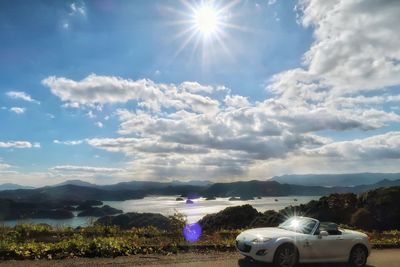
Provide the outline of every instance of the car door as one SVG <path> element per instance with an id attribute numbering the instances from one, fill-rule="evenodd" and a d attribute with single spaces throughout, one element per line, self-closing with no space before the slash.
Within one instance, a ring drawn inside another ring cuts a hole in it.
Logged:
<path id="1" fill-rule="evenodd" d="M 330 235 L 326 236 L 315 235 L 308 237 L 309 255 L 311 260 L 332 261 L 336 259 L 340 259 L 343 258 L 344 252 L 347 248 L 345 241 L 342 236 L 338 235 Z"/>

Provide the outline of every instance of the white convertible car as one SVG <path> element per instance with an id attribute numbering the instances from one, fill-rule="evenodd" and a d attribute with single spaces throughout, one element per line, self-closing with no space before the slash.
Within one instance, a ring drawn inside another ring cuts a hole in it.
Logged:
<path id="1" fill-rule="evenodd" d="M 272 228 L 259 228 L 243 231 L 236 239 L 236 246 L 239 252 L 252 260 L 272 263 L 276 266 L 283 267 L 291 267 L 299 263 L 332 262 L 349 262 L 352 266 L 359 267 L 365 266 L 366 262 L 371 250 L 368 236 L 362 233 L 355 231 L 343 229 L 339 229 L 335 223 L 324 223 L 312 218 L 302 217 L 293 217 L 276 227 Z"/>

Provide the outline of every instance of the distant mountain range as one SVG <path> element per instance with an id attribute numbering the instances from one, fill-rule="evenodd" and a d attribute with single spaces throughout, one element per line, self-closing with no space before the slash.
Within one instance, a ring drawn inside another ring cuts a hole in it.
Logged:
<path id="1" fill-rule="evenodd" d="M 168 187 L 173 186 L 207 186 L 213 183 L 209 181 L 198 180 L 184 181 L 185 182 L 175 180 L 170 182 L 141 181 L 137 181 L 121 182 L 116 184 L 106 185 L 98 185 L 83 181 L 79 180 L 69 180 L 59 184 L 53 185 L 53 187 L 67 185 L 85 186 L 86 187 L 98 188 L 106 190 L 140 190 L 155 189 L 159 189 Z"/>
<path id="2" fill-rule="evenodd" d="M 400 186 L 400 180 L 390 180 L 386 179 L 374 184 L 354 186 L 333 187 L 297 185 L 280 183 L 276 181 L 261 181 L 257 180 L 227 183 L 216 183 L 204 186 L 199 186 L 186 184 L 182 185 L 178 185 L 170 183 L 146 182 L 140 182 L 136 181 L 102 186 L 98 185 L 88 186 L 86 183 L 78 185 L 68 184 L 31 189 L 22 189 L 1 191 L 0 199 L 8 199 L 16 201 L 35 202 L 45 202 L 58 201 L 79 202 L 87 200 L 121 200 L 136 199 L 151 195 L 181 195 L 185 197 L 240 197 L 244 199 L 266 196 L 288 196 L 292 195 L 315 196 L 320 196 L 335 193 L 361 193 L 375 188 L 382 187 Z"/>
<path id="3" fill-rule="evenodd" d="M 32 189 L 35 187 L 28 186 L 24 186 L 16 184 L 10 183 L 4 183 L 6 184 L 1 184 L 0 187 L 0 191 L 8 190 L 23 189 Z"/>
<path id="4" fill-rule="evenodd" d="M 400 173 L 356 173 L 354 174 L 320 174 L 288 175 L 276 176 L 266 181 L 275 181 L 284 184 L 307 186 L 338 187 L 350 187 L 366 185 L 372 185 L 380 182 L 385 179 L 388 182 L 400 179 Z M 124 182 L 108 185 L 99 185 L 79 180 L 68 180 L 50 187 L 55 187 L 67 185 L 73 185 L 83 187 L 88 187 L 106 190 L 151 190 L 183 186 L 187 186 L 208 187 L 214 184 L 211 181 L 205 180 L 199 180 L 183 181 L 174 180 L 170 182 L 142 181 L 134 181 Z M 22 189 L 33 189 L 34 187 L 21 185 L 10 183 L 0 184 L 0 191 Z M 245 183 L 250 181 L 244 181 Z"/>
<path id="5" fill-rule="evenodd" d="M 390 180 L 395 180 L 400 179 L 400 173 L 355 173 L 353 174 L 314 174 L 296 175 L 292 175 L 274 176 L 271 180 L 279 182 L 284 183 L 296 185 L 319 186 L 327 186 L 331 187 L 338 186 L 351 186 L 366 185 L 373 184 L 385 179 Z"/>

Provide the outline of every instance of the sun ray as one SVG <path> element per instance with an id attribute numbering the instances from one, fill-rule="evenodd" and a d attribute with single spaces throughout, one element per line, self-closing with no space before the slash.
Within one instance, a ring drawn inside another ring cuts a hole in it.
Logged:
<path id="1" fill-rule="evenodd" d="M 240 3 L 240 0 L 233 0 L 235 1 L 231 1 L 227 4 L 218 9 L 217 8 L 217 13 L 220 14 L 222 14 L 226 12 L 227 11 L 228 11 L 235 6 Z"/>
<path id="2" fill-rule="evenodd" d="M 194 29 L 195 31 L 195 26 L 193 26 L 188 28 L 184 30 L 181 30 L 183 31 L 177 33 L 177 34 L 173 36 L 172 40 L 175 40 L 180 38 L 184 36 L 190 34 L 188 33 L 193 33 Z"/>
<path id="3" fill-rule="evenodd" d="M 178 25 L 188 25 L 193 24 L 193 19 L 186 19 L 184 20 L 178 20 L 168 21 L 164 24 L 171 26 Z"/>
<path id="4" fill-rule="evenodd" d="M 196 33 L 194 30 L 182 44 L 174 55 L 174 57 L 178 56 L 185 48 L 196 35 Z"/>
<path id="5" fill-rule="evenodd" d="M 245 32 L 251 32 L 251 30 L 249 28 L 241 26 L 234 24 L 222 22 L 221 21 L 220 25 L 226 28 L 229 28 L 242 31 Z"/>
<path id="6" fill-rule="evenodd" d="M 188 2 L 187 0 L 180 0 L 181 3 L 189 9 L 192 11 L 190 12 L 196 12 L 196 7 Z"/>
<path id="7" fill-rule="evenodd" d="M 224 42 L 221 37 L 224 35 L 222 34 L 220 35 L 216 35 L 216 39 L 219 44 L 222 48 L 225 53 L 229 56 L 229 58 L 233 60 L 234 58 L 231 52 Z"/>

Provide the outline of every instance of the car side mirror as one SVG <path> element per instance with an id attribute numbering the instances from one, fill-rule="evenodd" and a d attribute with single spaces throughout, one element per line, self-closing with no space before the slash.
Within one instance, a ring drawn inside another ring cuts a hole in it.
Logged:
<path id="1" fill-rule="evenodd" d="M 320 231 L 319 235 L 317 236 L 320 238 L 328 236 L 330 234 L 326 231 Z"/>

